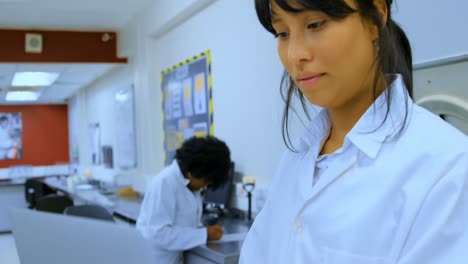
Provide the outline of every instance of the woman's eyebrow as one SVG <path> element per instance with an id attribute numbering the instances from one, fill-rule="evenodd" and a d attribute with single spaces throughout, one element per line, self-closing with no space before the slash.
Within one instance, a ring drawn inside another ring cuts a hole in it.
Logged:
<path id="1" fill-rule="evenodd" d="M 271 13 L 271 23 L 274 24 L 280 22 L 281 20 L 276 13 L 272 10 Z"/>
<path id="2" fill-rule="evenodd" d="M 301 10 L 298 12 L 293 13 L 290 15 L 297 16 L 298 16 L 302 14 L 310 13 L 315 16 L 322 15 L 323 13 L 323 11 L 317 10 Z M 272 10 L 271 13 L 271 24 L 273 24 L 278 23 L 282 21 L 280 16 Z"/>
<path id="3" fill-rule="evenodd" d="M 281 22 L 281 19 L 277 18 L 273 18 L 272 16 L 271 23 L 271 24 L 275 24 Z"/>

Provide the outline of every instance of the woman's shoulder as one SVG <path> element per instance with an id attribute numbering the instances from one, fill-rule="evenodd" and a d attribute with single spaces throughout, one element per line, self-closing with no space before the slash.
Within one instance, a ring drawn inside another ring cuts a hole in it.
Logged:
<path id="1" fill-rule="evenodd" d="M 169 165 L 156 175 L 155 175 L 151 181 L 151 185 L 155 186 L 154 187 L 158 186 L 163 188 L 167 188 L 170 186 L 175 186 L 176 184 L 176 173 L 173 167 L 173 165 Z"/>
<path id="2" fill-rule="evenodd" d="M 415 144 L 420 148 L 424 149 L 429 148 L 433 150 L 438 150 L 442 152 L 449 152 L 453 154 L 460 153 L 468 153 L 468 136 L 464 134 L 459 130 L 438 116 L 423 108 L 417 105 L 414 105 L 404 136 Z"/>

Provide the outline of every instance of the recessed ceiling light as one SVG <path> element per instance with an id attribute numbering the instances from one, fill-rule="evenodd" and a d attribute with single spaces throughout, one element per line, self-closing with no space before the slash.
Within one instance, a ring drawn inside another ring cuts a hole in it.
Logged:
<path id="1" fill-rule="evenodd" d="M 8 91 L 5 99 L 7 101 L 35 101 L 37 100 L 39 96 L 39 92 L 37 91 Z"/>
<path id="2" fill-rule="evenodd" d="M 36 86 L 34 87 L 41 86 L 49 86 L 53 84 L 57 79 L 59 77 L 59 73 L 41 72 L 17 72 L 14 76 L 12 83 L 13 88 L 14 87 L 27 87 Z"/>

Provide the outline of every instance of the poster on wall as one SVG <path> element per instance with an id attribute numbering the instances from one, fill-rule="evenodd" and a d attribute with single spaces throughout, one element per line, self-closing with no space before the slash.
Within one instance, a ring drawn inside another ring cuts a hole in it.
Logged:
<path id="1" fill-rule="evenodd" d="M 136 136 L 135 121 L 134 89 L 133 84 L 129 84 L 121 89 L 115 94 L 116 122 L 116 126 L 120 130 L 116 134 L 116 140 L 115 155 L 117 166 L 121 169 L 125 170 L 135 168 L 137 165 Z"/>
<path id="2" fill-rule="evenodd" d="M 94 165 L 100 165 L 101 163 L 101 144 L 100 140 L 101 140 L 99 123 L 93 123 L 89 125 L 89 139 L 91 154 L 91 163 Z"/>
<path id="3" fill-rule="evenodd" d="M 70 150 L 69 148 L 70 156 L 70 175 L 74 175 L 78 172 L 80 161 L 79 137 L 79 112 L 81 105 L 80 97 L 72 97 L 68 103 L 68 108 L 69 130 L 69 144 Z"/>
<path id="4" fill-rule="evenodd" d="M 21 159 L 23 152 L 22 127 L 22 117 L 21 113 L 0 113 L 0 160 L 13 159 Z"/>
<path id="5" fill-rule="evenodd" d="M 212 99 L 212 93 L 211 58 L 210 51 L 206 51 L 169 68 L 161 72 L 161 79 L 164 141 L 165 163 L 166 165 L 170 164 L 174 157 L 176 149 L 187 139 L 193 136 L 203 137 L 209 135 L 214 135 Z"/>

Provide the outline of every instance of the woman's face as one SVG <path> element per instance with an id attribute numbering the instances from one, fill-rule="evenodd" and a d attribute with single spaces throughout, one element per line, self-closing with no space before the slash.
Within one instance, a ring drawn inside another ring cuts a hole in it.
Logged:
<path id="1" fill-rule="evenodd" d="M 187 172 L 187 174 L 186 178 L 189 179 L 190 183 L 189 181 L 188 188 L 192 191 L 197 191 L 207 187 L 209 184 L 202 179 L 196 178 L 192 176 L 191 172 Z"/>
<path id="2" fill-rule="evenodd" d="M 286 70 L 304 95 L 312 103 L 330 109 L 351 106 L 372 94 L 372 80 L 374 72 L 373 64 L 375 59 L 375 49 L 373 42 L 377 37 L 377 33 L 373 33 L 372 26 L 361 18 L 358 13 L 354 13 L 341 20 L 333 20 L 324 13 L 319 11 L 305 11 L 298 13 L 289 13 L 283 10 L 272 0 L 272 24 L 277 34 L 279 56 Z M 346 0 L 347 4 L 356 9 L 354 1 Z M 288 2 L 292 7 L 302 8 L 293 2 Z"/>

